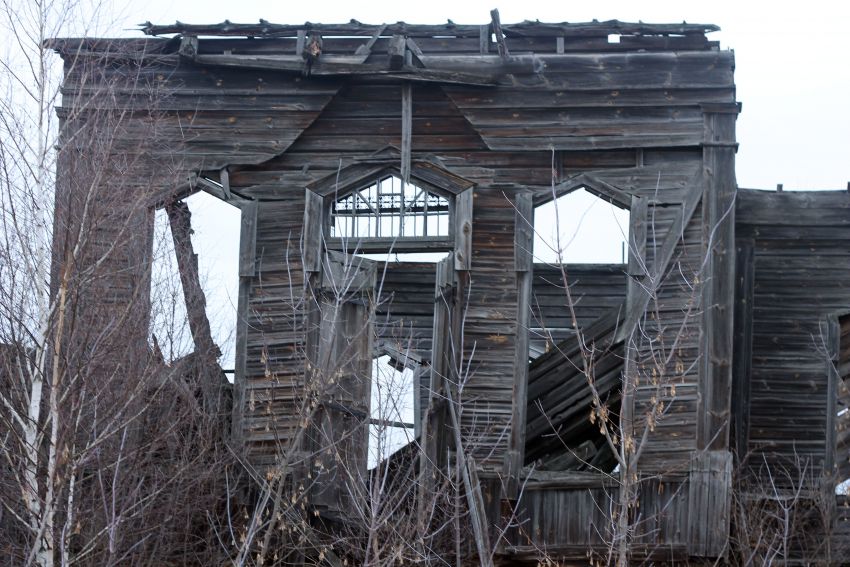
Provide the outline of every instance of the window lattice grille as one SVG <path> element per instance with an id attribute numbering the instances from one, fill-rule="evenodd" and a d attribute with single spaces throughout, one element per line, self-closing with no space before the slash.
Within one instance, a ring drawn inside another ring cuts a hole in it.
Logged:
<path id="1" fill-rule="evenodd" d="M 405 184 L 396 176 L 388 176 L 365 188 L 350 193 L 334 202 L 331 213 L 330 235 L 334 237 L 365 238 L 401 238 L 424 237 L 444 237 L 449 235 L 449 204 L 446 198 L 410 183 Z"/>

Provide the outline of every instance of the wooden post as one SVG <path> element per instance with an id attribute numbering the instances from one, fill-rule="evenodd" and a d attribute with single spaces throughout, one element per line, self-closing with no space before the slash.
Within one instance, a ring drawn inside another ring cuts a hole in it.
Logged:
<path id="1" fill-rule="evenodd" d="M 402 86 L 402 118 L 401 159 L 401 174 L 402 180 L 405 184 L 409 182 L 411 164 L 412 142 L 412 84 L 406 81 Z"/>
<path id="2" fill-rule="evenodd" d="M 702 319 L 700 343 L 699 393 L 697 411 L 697 448 L 692 459 L 689 481 L 689 521 L 687 538 L 689 555 L 715 557 L 722 552 L 728 538 L 730 523 L 732 454 L 728 451 L 731 419 L 732 364 L 734 340 L 735 268 L 735 200 L 737 189 L 735 174 L 735 122 L 739 106 L 731 104 L 704 106 L 703 179 L 702 218 L 704 266 L 701 293 Z"/>
<path id="3" fill-rule="evenodd" d="M 509 58 L 509 52 L 504 35 L 503 34 L 500 21 L 500 17 L 498 9 L 495 9 L 490 12 L 491 16 L 493 32 L 495 35 L 499 54 L 503 60 Z"/>
<path id="4" fill-rule="evenodd" d="M 735 198 L 737 190 L 735 175 L 735 123 L 739 107 L 734 104 L 704 106 L 703 180 L 703 208 L 702 212 L 704 267 L 701 302 L 703 312 L 701 333 L 700 396 L 697 419 L 697 449 L 728 449 L 731 415 L 732 364 L 734 320 L 735 274 Z"/>
<path id="5" fill-rule="evenodd" d="M 239 290 L 237 310 L 234 389 L 232 435 L 237 451 L 244 452 L 243 418 L 247 373 L 247 354 L 249 311 L 249 297 L 255 270 L 256 231 L 258 207 L 256 201 L 250 201 L 242 206 L 241 213 L 240 251 L 239 262 Z"/>
<path id="6" fill-rule="evenodd" d="M 515 205 L 516 209 L 515 216 L 514 261 L 517 274 L 517 309 L 513 395 L 513 411 L 508 456 L 508 484 L 505 496 L 511 500 L 517 497 L 519 485 L 519 476 L 524 460 L 527 400 L 527 387 L 529 364 L 529 328 L 531 312 L 533 265 L 533 208 L 532 195 L 526 191 L 516 196 Z"/>
<path id="7" fill-rule="evenodd" d="M 841 378 L 838 368 L 841 348 L 841 329 L 838 317 L 834 315 L 826 319 L 825 340 L 828 357 L 826 363 L 827 377 L 826 429 L 824 467 L 824 476 L 827 482 L 828 494 L 834 494 L 836 453 L 838 397 L 839 385 Z"/>
<path id="8" fill-rule="evenodd" d="M 467 271 L 471 269 L 472 249 L 473 211 L 473 188 L 469 188 L 456 196 L 455 205 L 455 211 L 454 236 L 455 240 L 454 263 L 455 270 Z"/>
<path id="9" fill-rule="evenodd" d="M 405 60 L 406 44 L 405 37 L 400 34 L 394 34 L 391 39 L 388 47 L 389 63 L 389 68 L 392 70 L 398 70 L 403 67 Z"/>
<path id="10" fill-rule="evenodd" d="M 324 249 L 323 244 L 324 212 L 324 201 L 322 197 L 308 188 L 305 192 L 305 204 L 304 217 L 302 262 L 305 272 L 311 273 L 320 272 L 322 263 Z"/>
<path id="11" fill-rule="evenodd" d="M 754 254 L 755 243 L 751 238 L 738 241 L 736 255 L 736 279 L 734 351 L 733 370 L 732 441 L 732 447 L 741 459 L 746 453 L 749 436 L 749 415 L 750 377 L 752 362 L 752 321 L 755 277 Z"/>

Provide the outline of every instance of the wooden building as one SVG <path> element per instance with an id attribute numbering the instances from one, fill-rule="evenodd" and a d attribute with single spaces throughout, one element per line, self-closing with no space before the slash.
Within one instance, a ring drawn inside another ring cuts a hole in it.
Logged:
<path id="1" fill-rule="evenodd" d="M 311 481 L 304 498 L 314 520 L 343 530 L 359 500 L 352 483 L 366 479 L 369 427 L 409 428 L 410 445 L 384 462 L 415 456 L 415 467 L 393 469 L 419 484 L 407 513 L 414 517 L 439 488 L 441 475 L 455 474 L 472 537 L 464 553 L 504 562 L 581 561 L 627 547 L 631 558 L 700 562 L 730 556 L 730 539 L 743 546 L 741 509 L 765 509 L 794 495 L 801 509 L 825 510 L 795 542 L 799 560 L 842 561 L 836 542 L 828 554 L 821 543 L 845 528 L 835 484 L 850 475 L 846 414 L 850 321 L 850 193 L 845 191 L 783 192 L 738 188 L 735 176 L 737 114 L 733 54 L 708 37 L 713 25 L 605 22 L 500 24 L 496 11 L 485 25 L 241 24 L 143 26 L 147 39 L 53 41 L 67 62 L 82 53 L 98 68 L 97 80 L 85 83 L 69 64 L 62 112 L 96 101 L 110 109 L 127 109 L 121 136 L 154 140 L 135 168 L 154 208 L 201 190 L 242 209 L 233 445 L 252 467 Z M 614 264 L 534 263 L 535 208 L 582 189 L 630 213 L 625 262 Z M 370 410 L 373 361 L 381 355 L 415 380 L 413 423 L 393 423 Z M 138 258 L 150 258 L 148 238 L 126 244 Z M 146 184 L 146 167 L 172 182 Z M 406 254 L 443 254 L 436 264 Z M 93 94 L 105 83 L 114 87 L 109 98 Z M 389 261 L 364 257 L 390 253 Z"/>

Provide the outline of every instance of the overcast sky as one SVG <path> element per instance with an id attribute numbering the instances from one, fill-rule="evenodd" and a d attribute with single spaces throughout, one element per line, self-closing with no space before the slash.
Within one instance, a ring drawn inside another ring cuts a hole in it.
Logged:
<path id="1" fill-rule="evenodd" d="M 850 104 L 850 43 L 845 32 L 850 11 L 842 2 L 811 1 L 804 3 L 721 1 L 700 2 L 660 1 L 563 2 L 528 0 L 507 2 L 489 1 L 359 2 L 328 0 L 317 2 L 212 1 L 186 0 L 179 2 L 156 0 L 134 3 L 121 13 L 109 35 L 135 35 L 134 29 L 140 22 L 171 23 L 177 20 L 190 23 L 255 22 L 262 18 L 275 23 L 346 22 L 352 18 L 371 24 L 400 21 L 412 23 L 440 23 L 450 18 L 457 23 L 480 24 L 489 22 L 489 9 L 499 8 L 503 24 L 532 19 L 550 22 L 618 19 L 624 21 L 714 23 L 723 30 L 708 36 L 723 48 L 735 50 L 737 97 L 744 105 L 736 127 L 740 147 L 737 159 L 737 176 L 740 187 L 773 189 L 780 182 L 787 189 L 842 189 L 850 179 Z M 236 269 L 221 268 L 235 263 L 238 246 L 238 214 L 224 206 L 197 199 L 191 205 L 196 214 L 196 245 L 201 255 L 201 268 L 208 274 L 212 305 L 235 304 Z M 224 318 L 222 328 L 233 327 Z"/>

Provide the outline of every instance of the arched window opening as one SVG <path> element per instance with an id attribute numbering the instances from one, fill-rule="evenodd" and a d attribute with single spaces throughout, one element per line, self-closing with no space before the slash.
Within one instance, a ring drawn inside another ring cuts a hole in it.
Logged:
<path id="1" fill-rule="evenodd" d="M 450 208 L 448 199 L 434 192 L 410 183 L 405 183 L 395 175 L 388 175 L 364 188 L 355 190 L 336 200 L 331 208 L 330 236 L 342 238 L 394 238 L 445 237 L 450 235 Z"/>
<path id="2" fill-rule="evenodd" d="M 591 193 L 586 188 L 581 188 L 535 208 L 534 223 L 535 233 L 534 250 L 535 262 L 543 262 L 552 264 L 565 263 L 599 264 L 624 264 L 628 256 L 629 212 Z"/>

